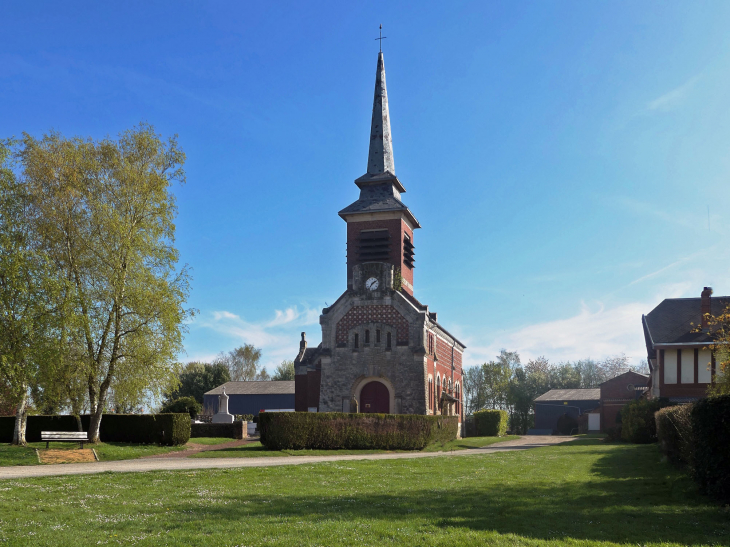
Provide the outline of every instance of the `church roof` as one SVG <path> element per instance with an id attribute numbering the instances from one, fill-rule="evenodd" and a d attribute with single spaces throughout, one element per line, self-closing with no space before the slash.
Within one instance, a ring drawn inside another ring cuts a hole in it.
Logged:
<path id="1" fill-rule="evenodd" d="M 378 56 L 371 127 L 369 151 L 367 169 L 367 175 L 380 175 L 388 173 L 394 176 L 395 172 L 387 93 L 383 55 L 381 51 Z"/>
<path id="2" fill-rule="evenodd" d="M 345 220 L 348 215 L 387 212 L 399 212 L 406 216 L 414 228 L 420 228 L 420 224 L 410 210 L 400 199 L 400 194 L 406 190 L 395 174 L 393 149 L 383 55 L 380 51 L 378 58 L 371 125 L 367 173 L 354 181 L 360 189 L 360 196 L 358 200 L 340 211 L 339 215 Z"/>

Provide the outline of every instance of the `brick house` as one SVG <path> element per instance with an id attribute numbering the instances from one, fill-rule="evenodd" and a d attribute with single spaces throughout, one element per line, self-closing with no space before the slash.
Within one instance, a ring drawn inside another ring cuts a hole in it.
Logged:
<path id="1" fill-rule="evenodd" d="M 712 298 L 712 287 L 705 287 L 699 298 L 687 298 L 665 299 L 647 315 L 642 316 L 642 323 L 647 351 L 647 357 L 651 372 L 649 382 L 648 397 L 664 397 L 674 402 L 692 402 L 703 396 L 718 374 L 715 359 L 708 347 L 713 341 L 707 322 L 707 314 L 720 315 L 730 304 L 730 297 L 725 296 Z"/>
<path id="2" fill-rule="evenodd" d="M 360 192 L 359 199 L 338 213 L 347 224 L 347 288 L 334 304 L 321 311 L 322 344 L 310 349 L 303 332 L 299 352 L 295 359 L 295 410 L 300 411 L 375 412 L 413 414 L 453 414 L 462 417 L 462 358 L 465 346 L 437 321 L 437 315 L 414 297 L 414 232 L 421 225 L 400 198 L 406 190 L 395 174 L 383 56 L 380 52 L 378 58 L 367 173 L 354 181 Z"/>

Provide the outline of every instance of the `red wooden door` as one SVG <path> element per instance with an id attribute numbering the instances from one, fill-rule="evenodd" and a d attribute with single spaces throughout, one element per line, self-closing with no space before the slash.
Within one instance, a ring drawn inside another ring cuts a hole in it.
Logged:
<path id="1" fill-rule="evenodd" d="M 360 396 L 361 405 L 360 412 L 367 413 L 389 413 L 389 392 L 387 388 L 383 383 L 376 381 L 371 381 L 362 388 Z"/>

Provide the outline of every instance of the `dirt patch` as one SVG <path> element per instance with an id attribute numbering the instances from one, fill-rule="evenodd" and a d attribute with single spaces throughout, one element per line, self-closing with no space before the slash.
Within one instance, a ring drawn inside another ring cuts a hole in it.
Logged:
<path id="1" fill-rule="evenodd" d="M 42 449 L 38 451 L 40 462 L 46 464 L 71 463 L 75 463 L 96 462 L 96 459 L 92 450 L 93 449 L 75 449 L 71 450 L 53 449 Z"/>

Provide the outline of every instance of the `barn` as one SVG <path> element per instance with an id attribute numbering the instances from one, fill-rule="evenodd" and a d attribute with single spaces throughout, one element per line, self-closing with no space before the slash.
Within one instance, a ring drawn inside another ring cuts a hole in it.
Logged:
<path id="1" fill-rule="evenodd" d="M 230 414 L 251 414 L 258 417 L 260 411 L 264 410 L 273 411 L 293 411 L 295 407 L 295 381 L 232 381 L 221 385 L 209 391 L 204 394 L 204 406 L 203 413 L 208 415 L 215 414 L 218 409 L 218 396 L 223 393 L 223 387 L 229 397 L 228 408 Z"/>
<path id="2" fill-rule="evenodd" d="M 553 434 L 558 432 L 563 424 L 568 427 L 568 431 L 578 427 L 578 419 L 581 415 L 599 407 L 601 395 L 601 388 L 587 388 L 585 389 L 554 389 L 545 393 L 534 400 L 535 420 L 535 433 Z M 598 430 L 601 425 L 595 424 L 594 428 Z M 591 428 L 593 424 L 589 423 L 589 431 Z"/>

